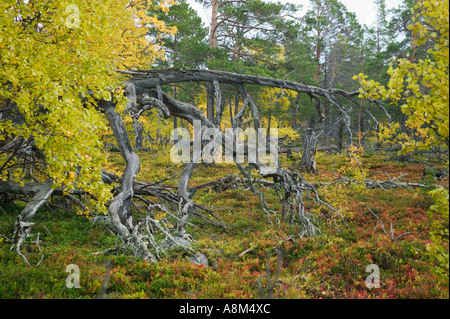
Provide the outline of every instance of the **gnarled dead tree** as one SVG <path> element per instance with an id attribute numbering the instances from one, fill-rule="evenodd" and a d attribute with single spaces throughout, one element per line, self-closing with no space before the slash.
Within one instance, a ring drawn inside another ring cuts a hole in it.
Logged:
<path id="1" fill-rule="evenodd" d="M 232 122 L 234 130 L 239 126 L 244 113 L 248 108 L 252 116 L 255 129 L 259 128 L 260 122 L 258 106 L 254 102 L 246 89 L 246 85 L 258 85 L 292 90 L 302 94 L 307 94 L 314 102 L 313 106 L 316 110 L 320 119 L 319 124 L 323 123 L 324 115 L 320 107 L 320 98 L 324 98 L 332 105 L 337 108 L 347 131 L 348 144 L 351 145 L 352 137 L 352 132 L 350 128 L 350 117 L 339 101 L 343 98 L 359 104 L 356 99 L 360 92 L 348 92 L 338 89 L 324 89 L 290 81 L 218 71 L 204 70 L 158 70 L 120 71 L 131 76 L 129 82 L 134 84 L 137 97 L 141 99 L 141 106 L 137 108 L 135 114 L 142 114 L 143 110 L 156 106 L 166 118 L 170 115 L 184 119 L 193 124 L 195 120 L 201 123 L 202 131 L 209 128 L 219 128 L 223 110 L 220 101 L 216 107 L 216 114 L 214 123 L 206 118 L 202 111 L 191 104 L 175 100 L 162 92 L 161 87 L 165 85 L 183 82 L 199 82 L 212 83 L 219 101 L 221 96 L 220 89 L 220 84 L 227 84 L 235 87 L 238 94 L 240 94 L 244 102 L 240 110 L 236 113 Z M 248 171 L 241 164 L 236 163 L 241 173 L 246 179 L 251 190 L 260 198 L 262 208 L 270 223 L 279 223 L 280 219 L 288 218 L 292 222 L 298 221 L 304 228 L 304 235 L 315 235 L 318 230 L 315 221 L 315 216 L 308 211 L 304 202 L 304 197 L 314 200 L 318 204 L 327 206 L 337 216 L 342 217 L 337 210 L 321 200 L 314 186 L 306 182 L 299 173 L 289 171 L 280 167 L 278 161 L 274 170 L 263 163 L 258 161 L 249 164 L 249 169 L 255 169 L 263 178 L 272 178 L 276 189 L 284 206 L 281 214 L 270 209 L 265 201 L 262 193 L 254 186 L 253 181 Z M 187 217 L 187 213 L 193 202 L 191 198 L 196 191 L 188 188 L 188 183 L 197 163 L 190 163 L 186 165 L 178 184 L 178 193 L 183 199 L 183 222 Z M 217 138 L 225 146 L 229 145 L 233 151 L 233 155 L 237 156 L 237 143 L 219 130 Z M 317 139 L 321 128 L 311 129 L 310 137 Z M 313 152 L 310 157 L 310 161 L 314 161 L 315 144 L 312 140 L 311 147 Z"/>
<path id="2" fill-rule="evenodd" d="M 325 205 L 335 218 L 342 218 L 337 209 L 322 201 L 315 187 L 303 179 L 300 173 L 287 170 L 281 167 L 276 156 L 274 166 L 268 166 L 258 159 L 245 167 L 236 160 L 240 150 L 237 141 L 220 130 L 220 124 L 224 110 L 220 85 L 226 84 L 234 87 L 244 101 L 242 107 L 235 113 L 232 123 L 233 129 L 241 128 L 243 114 L 249 109 L 256 130 L 260 127 L 259 109 L 246 89 L 246 85 L 258 85 L 286 89 L 309 95 L 322 123 L 324 118 L 320 105 L 320 98 L 325 99 L 338 110 L 347 131 L 348 144 L 351 145 L 352 137 L 348 112 L 340 103 L 340 99 L 345 99 L 359 105 L 357 100 L 358 92 L 347 92 L 337 89 L 325 89 L 289 81 L 219 71 L 199 70 L 144 70 L 140 71 L 119 71 L 130 76 L 125 90 L 129 100 L 128 110 L 135 123 L 144 112 L 152 108 L 157 108 L 160 115 L 166 117 L 172 116 L 187 120 L 192 125 L 196 120 L 201 126 L 201 134 L 209 129 L 216 129 L 213 138 L 232 151 L 236 164 L 251 190 L 260 198 L 262 208 L 270 224 L 278 224 L 284 218 L 303 227 L 300 236 L 313 236 L 319 232 L 317 218 L 306 204 L 312 200 L 318 205 Z M 179 246 L 186 250 L 191 250 L 190 243 L 193 240 L 185 230 L 191 214 L 214 224 L 221 225 L 216 219 L 212 211 L 195 203 L 193 199 L 196 188 L 189 188 L 189 181 L 196 166 L 196 162 L 191 162 L 186 165 L 178 183 L 177 194 L 166 189 L 158 189 L 157 185 L 139 184 L 135 179 L 140 167 L 140 161 L 132 147 L 125 127 L 113 101 L 103 101 L 98 102 L 98 107 L 105 115 L 112 129 L 120 152 L 126 163 L 124 174 L 120 179 L 120 186 L 108 207 L 111 225 L 123 243 L 118 249 L 131 249 L 135 255 L 153 262 L 159 258 L 165 247 Z M 211 83 L 214 89 L 217 103 L 214 122 L 206 118 L 203 112 L 193 105 L 173 99 L 163 92 L 161 86 L 180 82 L 202 82 Z M 29 234 L 28 216 L 32 216 L 54 190 L 44 185 L 36 186 L 35 198 L 30 201 L 17 221 L 14 244 L 18 246 Z M 252 169 L 263 178 L 273 180 L 272 186 L 278 193 L 282 206 L 281 214 L 269 207 L 251 175 Z M 245 154 L 257 153 L 257 146 L 248 144 Z M 17 140 L 3 146 L 1 150 L 14 147 L 24 141 Z M 162 199 L 158 204 L 142 196 L 149 195 Z M 166 239 L 159 242 L 154 238 L 156 231 Z M 133 210 L 145 216 L 139 219 L 133 219 Z M 278 153 L 268 140 L 265 144 L 276 154 Z M 315 129 L 311 136 L 317 138 L 320 127 Z M 102 177 L 105 183 L 111 177 L 104 173 Z M 311 157 L 314 161 L 315 149 Z M 134 199 L 142 203 L 137 205 Z"/>

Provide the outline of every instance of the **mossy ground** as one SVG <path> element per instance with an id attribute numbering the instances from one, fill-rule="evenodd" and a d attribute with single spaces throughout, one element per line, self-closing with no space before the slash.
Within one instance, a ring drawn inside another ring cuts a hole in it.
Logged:
<path id="1" fill-rule="evenodd" d="M 257 196 L 245 189 L 235 189 L 217 193 L 207 188 L 200 189 L 193 198 L 198 202 L 215 208 L 215 214 L 230 227 L 226 230 L 207 225 L 198 220 L 190 220 L 195 226 L 187 229 L 197 241 L 196 248 L 208 257 L 209 267 L 195 265 L 189 261 L 185 251 L 172 251 L 155 265 L 127 256 L 92 254 L 114 246 L 116 238 L 104 224 L 94 224 L 85 217 L 71 213 L 41 209 L 35 218 L 33 232 L 39 234 L 40 245 L 27 245 L 26 254 L 31 264 L 36 264 L 44 253 L 44 261 L 38 266 L 28 267 L 5 240 L 0 243 L 0 298 L 97 298 L 100 294 L 107 260 L 112 263 L 108 292 L 109 298 L 261 298 L 258 277 L 263 287 L 267 284 L 266 253 L 270 256 L 271 273 L 275 274 L 277 266 L 276 248 L 282 251 L 282 266 L 278 283 L 274 289 L 274 298 L 449 298 L 448 283 L 439 282 L 432 271 L 432 264 L 425 254 L 425 246 L 430 240 L 431 221 L 426 213 L 432 203 L 426 189 L 398 188 L 387 191 L 382 189 L 358 191 L 347 185 L 320 187 L 321 194 L 344 210 L 348 217 L 347 224 L 340 223 L 336 225 L 321 223 L 322 234 L 313 238 L 288 237 L 299 232 L 298 226 L 283 222 L 280 227 L 271 227 L 262 210 Z M 387 160 L 384 154 L 372 154 L 362 159 L 373 179 L 386 179 L 386 172 L 392 177 L 408 172 L 403 181 L 420 181 L 423 164 L 401 163 Z M 174 180 L 164 183 L 175 185 L 183 166 L 172 164 L 159 152 L 138 152 L 141 162 L 140 180 L 155 181 L 174 176 Z M 343 155 L 320 155 L 318 159 L 319 176 L 304 175 L 309 182 L 327 182 L 340 175 L 338 169 L 344 162 Z M 235 166 L 222 164 L 211 165 L 199 164 L 190 183 L 194 186 L 237 172 Z M 7 234 L 24 204 L 19 201 L 1 204 L 6 213 L 0 211 L 0 233 Z M 380 268 L 380 288 L 368 289 L 365 284 L 366 266 L 374 263 Z M 74 263 L 80 268 L 80 288 L 66 288 L 66 266 Z M 382 230 L 368 208 L 377 213 L 389 232 L 391 222 L 394 236 L 410 232 L 398 241 L 392 241 Z M 263 190 L 267 201 L 273 209 L 280 209 L 277 196 L 273 190 Z M 119 171 L 124 164 L 117 153 L 111 153 L 109 169 Z M 287 168 L 295 162 L 283 156 L 282 165 Z M 439 183 L 448 186 L 448 180 Z"/>

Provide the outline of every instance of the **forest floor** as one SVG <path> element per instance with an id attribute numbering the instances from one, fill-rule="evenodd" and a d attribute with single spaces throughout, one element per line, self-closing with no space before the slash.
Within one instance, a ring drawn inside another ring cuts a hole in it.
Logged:
<path id="1" fill-rule="evenodd" d="M 216 215 L 227 225 L 226 229 L 215 227 L 192 217 L 187 230 L 197 242 L 193 246 L 208 258 L 208 266 L 192 263 L 184 250 L 173 250 L 155 265 L 124 255 L 91 254 L 114 247 L 116 239 L 107 225 L 90 221 L 86 216 L 44 208 L 35 216 L 33 232 L 39 234 L 40 246 L 30 244 L 26 253 L 30 262 L 35 265 L 45 256 L 40 266 L 27 266 L 19 255 L 10 249 L 10 244 L 0 238 L 0 298 L 98 298 L 102 290 L 106 262 L 111 261 L 108 298 L 268 298 L 268 285 L 275 281 L 273 289 L 269 289 L 274 298 L 449 298 L 448 283 L 440 282 L 433 273 L 433 264 L 425 254 L 432 222 L 427 213 L 432 203 L 428 188 L 359 189 L 346 183 L 317 187 L 322 197 L 345 212 L 346 222 L 331 223 L 326 217 L 331 212 L 321 211 L 324 222 L 319 226 L 323 233 L 313 238 L 300 238 L 292 235 L 299 234 L 298 226 L 283 221 L 280 226 L 270 226 L 261 208 L 258 197 L 246 188 L 230 189 L 219 192 L 207 187 L 200 188 L 192 199 L 199 203 L 213 207 Z M 406 174 L 400 181 L 448 186 L 448 177 L 442 181 L 427 177 L 422 181 L 422 172 L 425 165 L 440 168 L 443 164 L 416 162 L 412 163 L 389 160 L 390 154 L 366 154 L 360 156 L 371 180 L 384 180 Z M 153 182 L 172 177 L 174 181 L 164 181 L 174 187 L 183 167 L 169 162 L 161 151 L 137 152 L 142 162 L 138 180 Z M 319 175 L 303 174 L 306 180 L 315 184 L 330 182 L 341 175 L 338 169 L 344 165 L 345 154 L 331 155 L 319 152 L 317 160 Z M 190 186 L 195 186 L 238 172 L 235 166 L 227 164 L 204 165 L 200 163 L 192 175 Z M 8 233 L 24 202 L 0 203 L 4 210 L 0 212 L 0 234 Z M 80 288 L 66 288 L 66 266 L 76 264 L 80 270 Z M 372 263 L 379 267 L 380 287 L 369 289 L 366 285 L 366 267 Z M 270 207 L 276 210 L 282 208 L 273 189 L 262 189 Z M 108 169 L 119 173 L 124 164 L 118 153 L 111 153 Z M 296 158 L 282 157 L 282 167 L 289 167 L 295 164 Z M 390 238 L 391 224 L 394 238 L 404 234 L 395 241 Z M 382 221 L 386 234 L 374 214 Z"/>

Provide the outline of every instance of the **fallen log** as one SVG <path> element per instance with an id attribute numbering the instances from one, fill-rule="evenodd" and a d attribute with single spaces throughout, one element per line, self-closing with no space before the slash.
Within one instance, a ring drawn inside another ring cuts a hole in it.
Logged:
<path id="1" fill-rule="evenodd" d="M 394 188 L 431 188 L 436 186 L 434 185 L 430 185 L 421 183 L 407 182 L 397 182 L 397 180 L 405 176 L 407 174 L 403 174 L 397 177 L 387 180 L 381 181 L 377 181 L 369 180 L 365 179 L 364 182 L 365 186 L 369 189 L 373 189 L 380 188 L 386 190 Z M 325 183 L 327 182 L 315 183 L 314 184 L 316 187 L 325 186 L 333 184 L 361 184 L 361 181 L 353 180 L 346 177 L 338 177 L 331 182 Z"/>

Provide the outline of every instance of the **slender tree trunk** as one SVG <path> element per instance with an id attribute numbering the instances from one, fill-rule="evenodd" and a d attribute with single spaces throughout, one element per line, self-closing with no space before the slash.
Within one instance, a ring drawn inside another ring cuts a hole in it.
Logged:
<path id="1" fill-rule="evenodd" d="M 292 105 L 291 122 L 291 127 L 293 130 L 297 130 L 298 128 L 297 117 L 297 113 L 299 106 L 299 99 L 300 95 L 301 94 L 297 93 L 297 97 L 296 98 L 293 107 Z"/>
<path id="2" fill-rule="evenodd" d="M 358 112 L 358 142 L 360 147 L 363 147 L 364 145 L 364 117 L 362 112 L 362 108 L 360 105 Z"/>
<path id="3" fill-rule="evenodd" d="M 402 133 L 406 133 L 408 136 L 410 135 L 410 131 L 406 125 L 406 122 L 408 118 L 408 116 L 402 113 L 402 114 L 400 122 L 400 130 Z M 397 156 L 397 159 L 400 161 L 407 161 L 410 159 L 411 159 L 412 154 L 410 153 L 406 153 L 408 154 L 401 154 Z"/>
<path id="4" fill-rule="evenodd" d="M 207 96 L 207 118 L 209 121 L 214 122 L 215 114 L 215 89 L 213 84 L 209 82 L 208 83 L 206 86 Z"/>
<path id="5" fill-rule="evenodd" d="M 173 89 L 173 94 L 175 101 L 177 98 L 177 84 L 174 84 Z M 176 129 L 177 129 L 177 117 L 173 116 L 172 115 L 173 119 L 173 128 Z"/>
<path id="6" fill-rule="evenodd" d="M 316 69 L 314 73 L 314 80 L 319 87 L 319 83 L 320 79 L 321 67 L 320 57 L 322 52 L 321 43 L 320 45 L 321 39 L 321 35 L 319 23 L 320 17 L 320 6 L 317 6 L 316 15 L 317 26 L 316 43 L 316 49 L 315 53 L 317 61 L 317 65 Z"/>
<path id="7" fill-rule="evenodd" d="M 107 101 L 101 100 L 98 107 L 102 107 L 116 139 L 118 147 L 122 156 L 126 163 L 126 167 L 122 179 L 120 191 L 111 202 L 108 208 L 111 220 L 111 225 L 115 231 L 120 237 L 125 244 L 133 239 L 136 248 L 135 255 L 142 257 L 145 261 L 156 262 L 156 257 L 148 250 L 147 243 L 140 237 L 134 233 L 133 218 L 131 211 L 131 205 L 134 193 L 133 184 L 135 178 L 140 169 L 140 161 L 138 156 L 133 150 L 125 127 L 120 116 L 116 111 L 115 104 L 111 101 Z M 127 90 L 132 90 L 135 94 L 135 87 L 127 87 Z"/>
<path id="8" fill-rule="evenodd" d="M 381 144 L 379 136 L 380 134 L 380 126 L 378 122 L 376 125 L 376 146 L 375 146 L 377 150 L 380 150 L 381 148 Z"/>
<path id="9" fill-rule="evenodd" d="M 211 24 L 211 27 L 209 40 L 209 44 L 211 48 L 215 48 L 217 45 L 217 36 L 218 18 L 219 0 L 212 0 Z"/>
<path id="10" fill-rule="evenodd" d="M 270 154 L 270 150 L 269 146 L 271 138 L 271 120 L 272 116 L 271 115 L 271 111 L 269 111 L 268 120 L 268 124 L 266 130 L 266 154 Z"/>
<path id="11" fill-rule="evenodd" d="M 380 31 L 380 27 L 378 24 L 377 29 L 377 55 L 379 54 L 381 50 L 380 43 L 380 36 L 381 38 Z"/>
<path id="12" fill-rule="evenodd" d="M 268 120 L 268 125 L 266 131 L 266 138 L 268 142 L 270 140 L 270 136 L 271 122 L 271 111 L 269 111 Z"/>
<path id="13" fill-rule="evenodd" d="M 238 95 L 235 96 L 234 107 L 234 115 L 236 116 L 238 114 L 239 110 L 239 102 L 240 100 Z M 237 123 L 236 122 L 237 127 L 240 127 L 240 123 Z M 239 122 L 239 120 L 237 121 Z"/>
<path id="14" fill-rule="evenodd" d="M 342 151 L 343 147 L 343 139 L 344 127 L 344 123 L 340 121 L 338 125 L 337 143 L 337 147 L 340 153 Z"/>
<path id="15" fill-rule="evenodd" d="M 133 150 L 129 141 L 127 133 L 119 114 L 116 112 L 114 103 L 107 103 L 105 109 L 105 114 L 114 133 L 120 152 L 126 163 L 125 171 L 122 178 L 121 193 L 114 198 L 109 207 L 112 223 L 118 234 L 125 235 L 132 230 L 131 202 L 133 194 L 133 182 L 136 175 L 139 172 L 140 164 L 139 158 Z M 124 232 L 123 227 L 127 227 L 127 232 Z"/>
<path id="16" fill-rule="evenodd" d="M 320 62 L 316 70 L 315 71 L 314 76 L 314 80 L 317 85 L 319 85 L 320 77 Z"/>
<path id="17" fill-rule="evenodd" d="M 328 143 L 327 144 L 328 131 L 330 120 L 330 111 L 326 103 L 324 103 L 323 106 L 323 112 L 325 116 L 325 122 L 323 126 L 322 138 L 321 139 L 322 145 L 326 147 Z"/>
<path id="18" fill-rule="evenodd" d="M 411 31 L 411 40 L 410 44 L 411 52 L 409 59 L 412 63 L 416 63 L 417 61 L 417 48 L 418 46 L 416 41 L 419 40 L 420 36 L 418 33 L 413 33 L 415 32 Z"/>
<path id="19" fill-rule="evenodd" d="M 209 40 L 209 45 L 211 49 L 217 47 L 217 36 L 218 18 L 219 0 L 212 0 L 211 22 L 211 26 Z M 215 92 L 214 85 L 209 81 L 206 86 L 207 100 L 207 119 L 212 122 L 214 122 L 214 98 Z"/>

